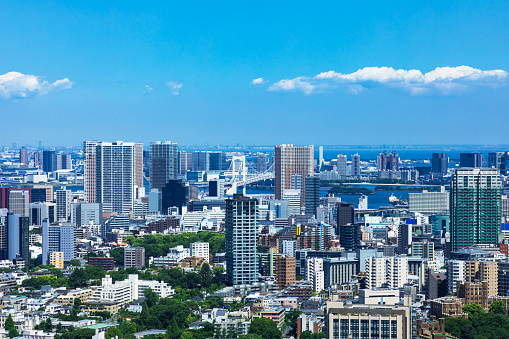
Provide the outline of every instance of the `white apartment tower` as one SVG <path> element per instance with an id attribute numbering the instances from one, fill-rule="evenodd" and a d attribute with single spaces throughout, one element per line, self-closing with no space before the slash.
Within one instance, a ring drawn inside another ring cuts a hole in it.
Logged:
<path id="1" fill-rule="evenodd" d="M 67 221 L 69 218 L 71 214 L 71 205 L 72 193 L 70 190 L 64 189 L 60 189 L 56 191 L 56 201 L 57 211 L 56 209 L 57 217 L 57 221 Z"/>
<path id="2" fill-rule="evenodd" d="M 190 252 L 191 256 L 204 258 L 208 263 L 209 261 L 209 243 L 205 242 L 196 242 L 190 244 Z"/>
<path id="3" fill-rule="evenodd" d="M 319 292 L 324 289 L 324 281 L 323 258 L 317 258 L 311 257 L 306 260 L 306 280 L 310 281 L 313 285 L 313 289 L 315 292 Z"/>
<path id="4" fill-rule="evenodd" d="M 346 178 L 347 174 L 347 157 L 346 155 L 338 154 L 337 159 L 337 166 L 336 164 L 337 172 L 338 174 L 341 179 Z"/>
<path id="5" fill-rule="evenodd" d="M 457 281 L 465 281 L 465 272 L 466 268 L 465 265 L 465 261 L 459 260 L 448 260 L 447 263 L 447 273 L 448 287 L 447 285 L 449 295 L 455 295 L 457 291 Z"/>

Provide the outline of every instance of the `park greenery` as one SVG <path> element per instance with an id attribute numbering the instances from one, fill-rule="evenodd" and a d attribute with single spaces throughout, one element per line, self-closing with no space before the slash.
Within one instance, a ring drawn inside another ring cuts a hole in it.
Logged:
<path id="1" fill-rule="evenodd" d="M 219 233 L 204 231 L 205 232 L 174 234 L 169 235 L 159 234 L 154 234 L 146 235 L 141 238 L 136 238 L 132 236 L 126 237 L 126 242 L 132 246 L 139 246 L 145 248 L 145 255 L 147 267 L 148 265 L 148 257 L 155 257 L 166 256 L 170 248 L 180 245 L 187 247 L 194 242 L 208 242 L 210 247 L 209 248 L 210 253 L 213 254 L 224 251 L 225 247 L 225 235 Z M 116 264 L 123 265 L 123 248 L 116 248 L 111 250 L 110 254 L 115 260 Z"/>
<path id="2" fill-rule="evenodd" d="M 463 311 L 468 314 L 468 319 L 457 317 L 449 317 L 445 319 L 445 331 L 453 336 L 464 339 L 480 339 L 503 338 L 509 338 L 509 318 L 505 313 L 504 303 L 501 301 L 494 301 L 489 308 L 489 312 L 484 312 L 483 308 L 475 303 L 463 306 Z"/>

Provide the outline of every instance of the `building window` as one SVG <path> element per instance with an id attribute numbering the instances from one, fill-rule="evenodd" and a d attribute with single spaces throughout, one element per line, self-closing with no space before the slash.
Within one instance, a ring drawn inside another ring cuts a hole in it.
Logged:
<path id="1" fill-rule="evenodd" d="M 379 320 L 371 320 L 371 337 L 374 338 L 378 338 L 379 336 Z"/>
<path id="2" fill-rule="evenodd" d="M 338 319 L 334 319 L 333 322 L 333 339 L 339 339 L 339 321 Z"/>
<path id="3" fill-rule="evenodd" d="M 384 339 L 390 339 L 390 321 L 388 320 L 382 320 L 381 323 L 381 338 Z"/>
<path id="4" fill-rule="evenodd" d="M 397 330 L 397 321 L 393 320 L 391 322 L 391 338 L 397 338 L 398 331 Z"/>
<path id="5" fill-rule="evenodd" d="M 349 326 L 348 319 L 341 319 L 340 324 L 340 339 L 349 339 Z"/>
<path id="6" fill-rule="evenodd" d="M 361 320 L 361 334 L 360 339 L 369 339 L 369 320 Z"/>

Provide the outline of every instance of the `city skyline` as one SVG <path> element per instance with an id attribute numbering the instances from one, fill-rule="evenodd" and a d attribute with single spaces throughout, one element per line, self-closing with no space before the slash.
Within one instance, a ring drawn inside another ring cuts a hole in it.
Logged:
<path id="1" fill-rule="evenodd" d="M 78 144 L 83 140 L 131 140 L 133 135 L 150 135 L 152 140 L 171 140 L 183 145 L 204 144 L 324 144 L 498 144 L 504 142 L 504 127 L 508 120 L 503 108 L 507 106 L 508 30 L 505 20 L 509 11 L 509 4 L 502 2 L 483 4 L 462 2 L 415 4 L 397 2 L 305 5 L 298 2 L 291 5 L 261 3 L 254 7 L 244 4 L 204 4 L 197 10 L 190 4 L 152 3 L 142 5 L 132 2 L 117 4 L 89 3 L 71 4 L 55 2 L 50 5 L 30 2 L 5 4 L 0 17 L 0 27 L 8 33 L 3 40 L 3 59 L 0 63 L 0 110 L 4 124 L 11 127 L 0 136 L 0 144 L 8 144 L 13 140 L 33 144 L 44 138 L 47 145 Z M 338 136 L 323 127 L 329 124 L 337 125 L 343 132 Z M 296 133 L 304 127 L 320 133 Z M 29 123 L 22 126 L 20 117 Z"/>

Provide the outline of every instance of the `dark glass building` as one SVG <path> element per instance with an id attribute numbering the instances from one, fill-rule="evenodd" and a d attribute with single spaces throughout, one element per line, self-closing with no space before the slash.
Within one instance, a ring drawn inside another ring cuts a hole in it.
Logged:
<path id="1" fill-rule="evenodd" d="M 446 153 L 434 153 L 433 152 L 431 161 L 432 167 L 431 171 L 434 173 L 438 173 L 443 174 L 447 173 L 448 163 L 448 158 Z"/>
<path id="2" fill-rule="evenodd" d="M 482 153 L 460 153 L 460 167 L 473 168 L 481 168 L 483 163 L 483 157 Z"/>
<path id="3" fill-rule="evenodd" d="M 54 151 L 47 150 L 43 151 L 43 171 L 46 172 L 53 172 L 57 170 L 57 160 L 55 151 Z"/>
<path id="4" fill-rule="evenodd" d="M 181 214 L 182 210 L 182 206 L 187 206 L 189 202 L 189 186 L 186 185 L 185 181 L 178 179 L 180 180 L 169 180 L 162 189 L 162 206 L 163 214 L 167 214 L 168 208 L 173 207 L 178 207 Z"/>
<path id="5" fill-rule="evenodd" d="M 307 176 L 305 179 L 305 215 L 317 215 L 317 209 L 320 205 L 320 181 L 319 177 L 315 176 Z"/>
<path id="6" fill-rule="evenodd" d="M 348 224 L 339 226 L 339 233 L 340 243 L 341 247 L 345 248 L 345 251 L 353 251 L 360 245 L 361 235 L 361 224 Z"/>

